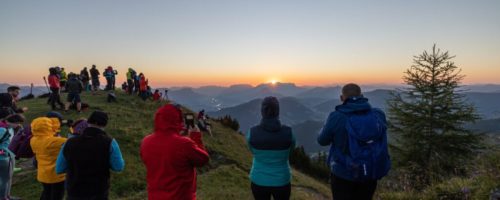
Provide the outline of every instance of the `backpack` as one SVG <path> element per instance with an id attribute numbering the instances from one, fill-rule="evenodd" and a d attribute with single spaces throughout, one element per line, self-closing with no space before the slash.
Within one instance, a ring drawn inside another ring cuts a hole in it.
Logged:
<path id="1" fill-rule="evenodd" d="M 30 141 L 32 137 L 31 126 L 27 125 L 16 134 L 15 134 L 9 146 L 8 145 L 9 150 L 13 152 L 16 156 L 16 159 L 23 158 L 32 158 L 34 155 L 30 143 Z"/>
<path id="2" fill-rule="evenodd" d="M 358 181 L 362 182 L 367 181 L 379 180 L 388 174 L 391 167 L 390 157 L 388 152 L 387 131 L 387 126 L 385 120 L 377 113 L 378 111 L 372 109 L 366 113 L 360 114 L 347 114 L 347 121 L 346 126 L 348 142 L 348 147 L 349 153 L 338 153 L 337 156 L 339 160 L 349 172 L 354 181 Z"/>

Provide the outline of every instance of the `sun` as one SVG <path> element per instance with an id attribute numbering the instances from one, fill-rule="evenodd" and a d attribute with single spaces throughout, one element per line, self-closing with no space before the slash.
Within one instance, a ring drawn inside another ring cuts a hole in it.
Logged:
<path id="1" fill-rule="evenodd" d="M 271 80 L 270 83 L 274 85 L 275 85 L 279 82 L 276 80 Z"/>

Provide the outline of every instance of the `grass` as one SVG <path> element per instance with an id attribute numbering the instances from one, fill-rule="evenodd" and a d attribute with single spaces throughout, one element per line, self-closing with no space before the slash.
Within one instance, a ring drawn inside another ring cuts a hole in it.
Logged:
<path id="1" fill-rule="evenodd" d="M 106 103 L 106 93 L 102 92 L 98 95 L 83 94 L 82 99 L 91 105 L 90 109 L 81 115 L 74 112 L 69 113 L 64 117 L 75 120 L 87 116 L 94 110 L 103 110 L 109 113 L 111 119 L 105 131 L 117 140 L 121 148 L 126 164 L 125 171 L 121 173 L 113 173 L 111 179 L 110 199 L 119 199 L 134 200 L 147 199 L 146 184 L 145 180 L 146 172 L 139 156 L 139 149 L 142 138 L 152 132 L 154 113 L 162 104 L 155 102 L 144 102 L 137 97 L 128 95 L 118 92 L 118 103 Z M 211 156 L 210 163 L 205 167 L 199 169 L 197 199 L 251 199 L 250 182 L 248 178 L 248 173 L 251 167 L 251 154 L 247 148 L 244 137 L 232 130 L 212 121 L 213 127 L 213 138 L 205 134 L 204 141 Z M 330 191 L 328 186 L 294 170 L 292 184 L 292 199 L 331 199 Z M 15 174 L 12 195 L 26 199 L 38 199 L 42 188 L 36 180 L 36 171 L 30 167 L 30 160 L 21 160 L 17 164 L 25 169 L 19 173 Z M 47 99 L 34 99 L 21 102 L 19 106 L 27 106 L 30 110 L 25 114 L 29 121 L 37 117 L 43 116 L 48 112 L 50 107 L 46 103 Z M 67 128 L 63 128 L 63 135 L 67 132 Z"/>

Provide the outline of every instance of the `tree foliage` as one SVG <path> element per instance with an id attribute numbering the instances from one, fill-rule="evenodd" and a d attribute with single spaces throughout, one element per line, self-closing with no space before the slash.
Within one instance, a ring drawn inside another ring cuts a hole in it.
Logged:
<path id="1" fill-rule="evenodd" d="M 389 106 L 390 130 L 396 142 L 392 147 L 398 166 L 402 167 L 409 171 L 410 179 L 415 181 L 416 187 L 428 185 L 433 181 L 443 179 L 450 175 L 458 175 L 462 172 L 464 165 L 481 147 L 481 136 L 471 132 L 463 127 L 467 123 L 473 122 L 479 118 L 473 105 L 466 103 L 460 84 L 464 77 L 459 69 L 451 59 L 455 58 L 447 52 L 443 52 L 434 45 L 431 52 L 424 51 L 421 55 L 415 56 L 413 60 L 414 64 L 406 71 L 403 80 L 409 86 L 393 93 L 391 98 L 388 102 Z"/>

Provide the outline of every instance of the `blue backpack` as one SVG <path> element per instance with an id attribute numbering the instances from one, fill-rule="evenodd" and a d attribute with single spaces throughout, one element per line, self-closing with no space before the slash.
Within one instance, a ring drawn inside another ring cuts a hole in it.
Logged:
<path id="1" fill-rule="evenodd" d="M 336 155 L 341 164 L 346 168 L 355 181 L 366 181 L 379 180 L 388 174 L 391 167 L 390 157 L 388 152 L 387 131 L 387 125 L 381 114 L 377 113 L 379 111 L 372 109 L 366 113 L 360 114 L 347 114 L 347 121 L 346 126 L 348 142 L 348 147 L 349 153 L 337 153 Z"/>

